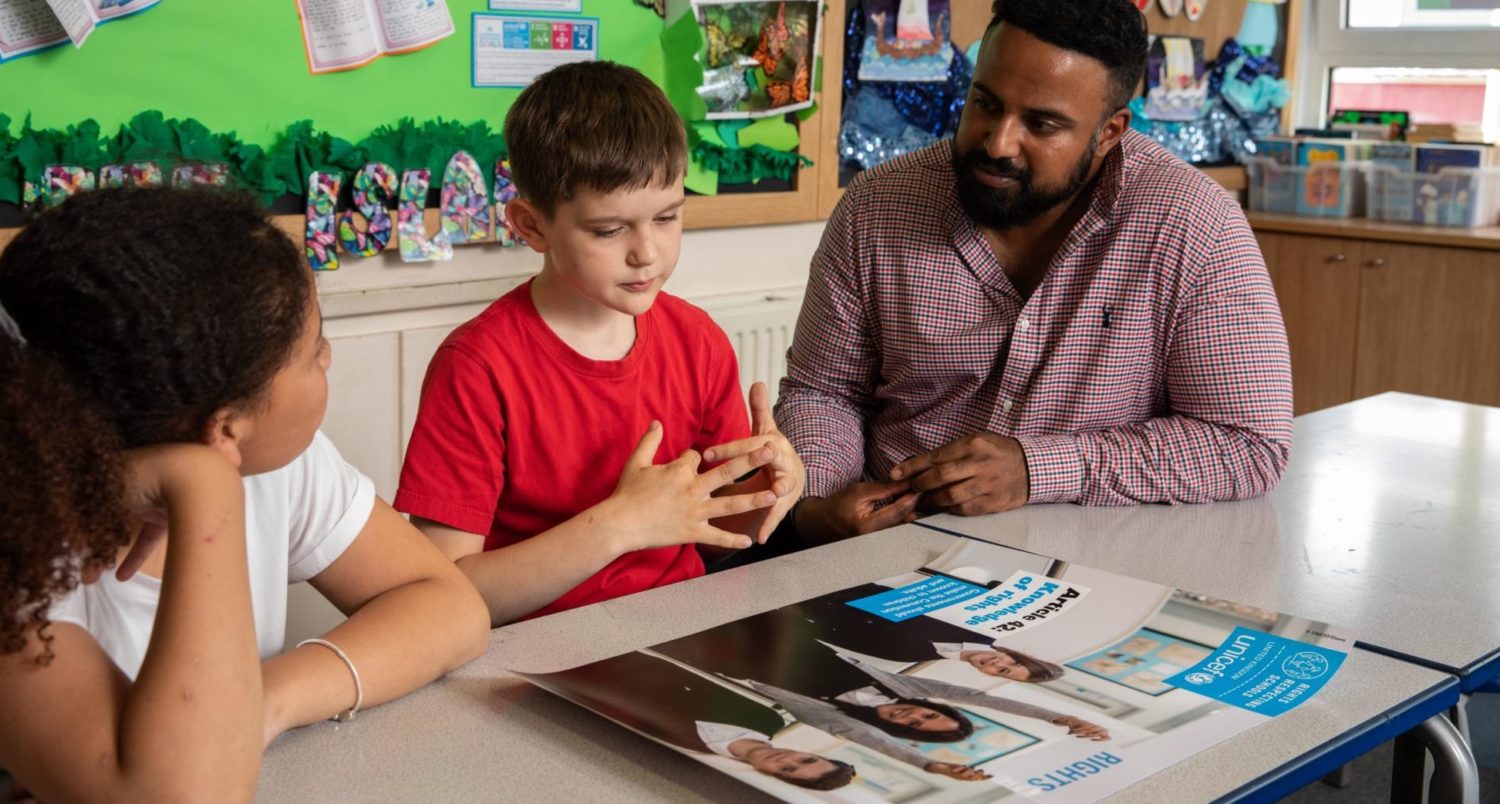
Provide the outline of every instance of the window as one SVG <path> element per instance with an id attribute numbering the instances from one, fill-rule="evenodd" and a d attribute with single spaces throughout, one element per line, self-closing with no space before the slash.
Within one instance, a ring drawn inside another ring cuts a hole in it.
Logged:
<path id="1" fill-rule="evenodd" d="M 1500 27 L 1500 0 L 1348 0 L 1347 26 L 1352 29 L 1372 28 L 1445 29 L 1479 29 Z"/>
<path id="2" fill-rule="evenodd" d="M 1428 133 L 1436 138 L 1466 141 L 1500 140 L 1495 104 L 1500 104 L 1500 70 L 1391 67 L 1334 67 L 1330 73 L 1328 113 L 1350 109 L 1364 109 L 1407 111 L 1418 133 Z"/>
<path id="3" fill-rule="evenodd" d="M 1500 0 L 1303 0 L 1303 36 L 1293 102 L 1293 120 L 1298 127 L 1322 127 L 1335 109 L 1391 109 L 1411 111 L 1414 124 L 1441 138 L 1500 142 Z"/>

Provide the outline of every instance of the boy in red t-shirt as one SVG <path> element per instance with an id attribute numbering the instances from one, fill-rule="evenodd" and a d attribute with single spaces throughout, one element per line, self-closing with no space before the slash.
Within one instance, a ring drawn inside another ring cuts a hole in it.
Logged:
<path id="1" fill-rule="evenodd" d="M 682 122 L 659 89 L 640 73 L 605 61 L 561 66 L 540 77 L 519 96 L 503 126 L 519 197 L 506 206 L 506 216 L 531 248 L 545 256 L 541 273 L 454 331 L 437 351 L 424 381 L 421 403 L 395 502 L 468 575 L 485 598 L 494 624 L 560 611 L 703 575 L 699 546 L 713 556 L 765 540 L 802 493 L 805 477 L 801 461 L 773 423 L 762 384 L 751 389 L 752 422 L 747 420 L 735 357 L 726 336 L 703 311 L 660 291 L 678 262 L 687 150 Z M 700 474 L 701 460 L 722 463 Z"/>

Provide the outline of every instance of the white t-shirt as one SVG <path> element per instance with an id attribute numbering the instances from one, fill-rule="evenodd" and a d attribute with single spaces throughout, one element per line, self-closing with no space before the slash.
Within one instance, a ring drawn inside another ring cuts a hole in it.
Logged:
<path id="1" fill-rule="evenodd" d="M 282 653 L 285 635 L 288 584 L 314 578 L 340 557 L 367 523 L 376 500 L 373 482 L 344 460 L 332 443 L 320 431 L 306 450 L 290 464 L 278 470 L 244 478 L 248 570 L 259 652 L 263 659 Z M 97 582 L 80 587 L 53 606 L 48 615 L 52 621 L 75 623 L 89 632 L 124 673 L 133 680 L 139 672 L 149 642 L 160 597 L 161 581 L 138 573 L 123 584 L 107 571 Z"/>

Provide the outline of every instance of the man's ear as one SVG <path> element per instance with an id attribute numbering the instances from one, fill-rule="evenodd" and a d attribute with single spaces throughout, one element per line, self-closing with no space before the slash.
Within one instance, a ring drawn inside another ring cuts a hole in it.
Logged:
<path id="1" fill-rule="evenodd" d="M 1094 155 L 1095 159 L 1101 160 L 1111 152 L 1130 128 L 1133 115 L 1128 107 L 1122 107 L 1106 120 L 1100 132 L 1099 141 Z"/>
<path id="2" fill-rule="evenodd" d="M 550 249 L 547 239 L 541 228 L 541 223 L 546 219 L 535 206 L 521 197 L 517 197 L 507 203 L 504 210 L 505 218 L 528 246 L 538 253 L 545 253 Z"/>
<path id="3" fill-rule="evenodd" d="M 243 465 L 242 444 L 252 429 L 248 418 L 231 407 L 219 408 L 209 419 L 203 432 L 203 443 L 219 452 L 237 469 Z"/>

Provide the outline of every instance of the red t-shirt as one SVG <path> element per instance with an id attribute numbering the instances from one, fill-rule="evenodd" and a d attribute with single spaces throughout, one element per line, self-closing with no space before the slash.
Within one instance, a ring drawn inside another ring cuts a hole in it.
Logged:
<path id="1" fill-rule="evenodd" d="M 703 311 L 663 292 L 648 312 L 636 318 L 636 340 L 629 354 L 619 362 L 587 359 L 563 342 L 543 321 L 532 302 L 529 283 L 510 292 L 447 337 L 429 366 L 394 505 L 398 510 L 468 532 L 486 534 L 485 551 L 508 546 L 560 524 L 613 494 L 625 461 L 654 418 L 665 428 L 656 463 L 670 461 L 682 452 L 748 437 L 750 430 L 734 353 L 724 333 Z M 703 562 L 692 544 L 627 553 L 532 616 L 569 609 L 703 575 Z"/>

